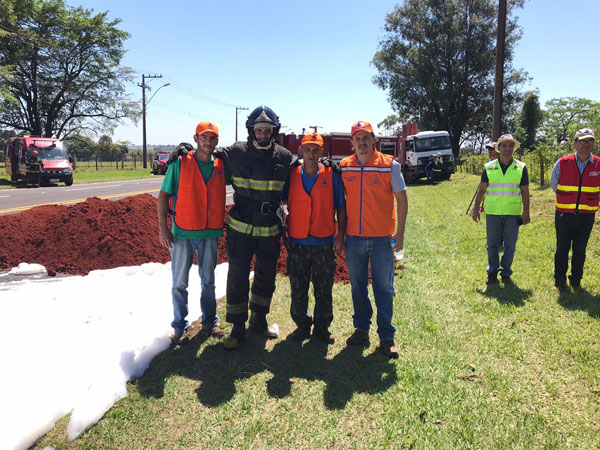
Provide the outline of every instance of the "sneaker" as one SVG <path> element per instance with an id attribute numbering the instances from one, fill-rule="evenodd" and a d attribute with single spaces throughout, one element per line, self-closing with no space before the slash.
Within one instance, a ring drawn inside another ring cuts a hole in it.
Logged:
<path id="1" fill-rule="evenodd" d="M 349 345 L 358 345 L 366 343 L 368 343 L 369 339 L 369 335 L 368 332 L 361 331 L 359 330 L 355 330 L 355 332 L 347 339 L 346 343 Z"/>
<path id="2" fill-rule="evenodd" d="M 186 332 L 182 333 L 174 333 L 170 335 L 170 339 L 172 344 L 176 346 L 181 346 L 185 345 L 189 343 L 189 337 Z"/>
<path id="3" fill-rule="evenodd" d="M 310 336 L 310 329 L 298 327 L 289 335 L 291 339 L 297 342 L 301 342 L 309 338 Z"/>
<path id="4" fill-rule="evenodd" d="M 316 326 L 313 330 L 313 336 L 317 337 L 318 339 L 327 344 L 334 344 L 335 340 L 335 339 L 332 334 L 331 334 L 327 328 L 317 327 Z"/>
<path id="5" fill-rule="evenodd" d="M 279 337 L 279 328 L 277 324 L 267 325 L 267 329 L 264 330 L 264 336 L 270 339 L 275 339 Z"/>
<path id="6" fill-rule="evenodd" d="M 393 340 L 385 340 L 380 342 L 380 348 L 385 355 L 392 359 L 397 359 L 399 356 L 399 351 L 395 344 Z"/>

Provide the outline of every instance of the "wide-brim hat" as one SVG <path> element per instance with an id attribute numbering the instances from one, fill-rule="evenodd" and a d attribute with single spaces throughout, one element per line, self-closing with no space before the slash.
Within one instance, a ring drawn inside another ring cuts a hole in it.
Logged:
<path id="1" fill-rule="evenodd" d="M 513 138 L 514 137 L 510 134 L 505 134 L 501 136 L 500 137 L 497 142 L 496 150 L 499 150 L 501 143 L 508 142 L 513 142 L 514 144 L 514 150 L 516 150 L 520 147 L 521 143 L 517 140 Z"/>

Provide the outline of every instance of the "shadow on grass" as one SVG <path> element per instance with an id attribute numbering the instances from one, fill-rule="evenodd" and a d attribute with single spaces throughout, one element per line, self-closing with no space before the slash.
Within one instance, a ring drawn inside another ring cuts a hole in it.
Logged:
<path id="1" fill-rule="evenodd" d="M 600 295 L 594 295 L 586 291 L 580 292 L 573 292 L 569 290 L 568 291 L 560 292 L 558 298 L 558 304 L 567 310 L 576 311 L 578 310 L 585 311 L 593 318 L 600 318 Z"/>
<path id="2" fill-rule="evenodd" d="M 8 179 L 0 178 L 0 186 L 11 186 L 15 184 Z"/>
<path id="3" fill-rule="evenodd" d="M 137 383 L 140 393 L 147 397 L 159 398 L 163 396 L 165 380 L 174 374 L 202 382 L 196 391 L 199 401 L 205 406 L 216 407 L 231 400 L 236 395 L 236 382 L 267 371 L 273 375 L 266 383 L 267 393 L 274 398 L 283 398 L 290 395 L 294 378 L 301 378 L 310 381 L 322 381 L 326 385 L 323 396 L 323 403 L 327 409 L 343 409 L 356 393 L 376 393 L 385 391 L 397 382 L 396 365 L 378 351 L 364 356 L 365 347 L 345 347 L 331 359 L 326 359 L 328 348 L 324 343 L 314 339 L 302 344 L 289 339 L 279 341 L 270 352 L 265 348 L 266 340 L 259 334 L 249 331 L 241 347 L 233 352 L 226 351 L 219 341 L 204 347 L 198 356 L 198 352 L 206 338 L 200 339 L 200 335 L 193 339 L 189 345 L 165 352 L 154 359 L 149 369 Z"/>
<path id="4" fill-rule="evenodd" d="M 518 285 L 513 282 L 509 283 L 503 284 L 488 285 L 485 290 L 478 290 L 478 292 L 487 297 L 496 299 L 499 304 L 508 304 L 520 307 L 524 306 L 526 301 L 532 296 L 532 290 L 528 289 L 525 290 L 518 287 Z"/>

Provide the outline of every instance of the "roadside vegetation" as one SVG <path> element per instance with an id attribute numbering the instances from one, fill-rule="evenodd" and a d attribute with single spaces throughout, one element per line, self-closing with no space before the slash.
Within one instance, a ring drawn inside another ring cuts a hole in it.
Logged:
<path id="1" fill-rule="evenodd" d="M 396 277 L 395 319 L 401 359 L 389 360 L 377 349 L 378 339 L 372 328 L 370 344 L 367 348 L 346 348 L 345 339 L 352 331 L 352 309 L 350 285 L 335 285 L 333 334 L 338 340 L 328 348 L 316 340 L 302 345 L 284 339 L 294 328 L 289 315 L 289 281 L 279 275 L 270 318 L 281 326 L 282 339 L 266 342 L 252 333 L 239 351 L 228 353 L 215 338 L 195 337 L 188 346 L 168 350 L 157 357 L 142 378 L 128 385 L 129 396 L 116 404 L 99 423 L 72 443 L 66 442 L 66 417 L 34 448 L 136 449 L 159 448 L 389 448 L 447 449 L 466 448 L 526 449 L 533 448 L 597 448 L 600 437 L 600 278 L 600 239 L 596 228 L 592 233 L 583 283 L 587 293 L 561 293 L 552 289 L 554 241 L 552 190 L 532 185 L 532 223 L 522 228 L 514 264 L 513 285 L 485 287 L 486 248 L 484 224 L 476 224 L 464 213 L 478 183 L 478 176 L 460 173 L 437 186 L 417 185 L 409 186 L 409 212 L 405 251 L 405 266 Z M 224 301 L 220 301 L 219 312 L 224 317 Z"/>

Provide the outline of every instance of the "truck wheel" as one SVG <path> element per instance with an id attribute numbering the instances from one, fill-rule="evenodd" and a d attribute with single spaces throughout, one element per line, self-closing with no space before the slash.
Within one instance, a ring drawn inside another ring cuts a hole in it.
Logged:
<path id="1" fill-rule="evenodd" d="M 66 180 L 65 183 L 66 186 L 71 186 L 73 183 L 73 178 L 70 178 Z"/>

